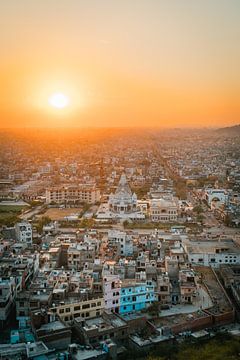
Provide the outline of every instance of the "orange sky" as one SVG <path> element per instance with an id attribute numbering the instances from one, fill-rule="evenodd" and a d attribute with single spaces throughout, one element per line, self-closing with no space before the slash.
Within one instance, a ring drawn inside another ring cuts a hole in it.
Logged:
<path id="1" fill-rule="evenodd" d="M 0 2 L 0 84 L 1 88 L 0 105 L 0 127 L 51 126 L 78 126 L 82 127 L 103 126 L 220 126 L 240 123 L 240 0 L 204 0 L 200 1 L 184 0 L 23 0 L 9 0 Z M 64 92 L 70 99 L 70 106 L 63 110 L 50 109 L 47 98 L 56 91 Z"/>

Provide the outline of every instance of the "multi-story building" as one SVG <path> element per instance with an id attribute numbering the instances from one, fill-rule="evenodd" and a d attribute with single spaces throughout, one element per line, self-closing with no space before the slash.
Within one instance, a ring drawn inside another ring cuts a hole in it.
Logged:
<path id="1" fill-rule="evenodd" d="M 94 297 L 87 298 L 89 297 L 82 297 L 78 298 L 74 297 L 72 298 L 68 298 L 58 303 L 53 302 L 51 308 L 50 306 L 48 313 L 52 316 L 53 320 L 56 314 L 63 320 L 66 321 L 70 321 L 76 318 L 81 318 L 83 322 L 86 319 L 94 318 L 94 317 L 102 315 L 104 307 L 104 298 L 100 297 L 92 298 Z"/>
<path id="2" fill-rule="evenodd" d="M 88 262 L 93 262 L 95 257 L 96 251 L 96 249 L 94 245 L 86 243 L 82 243 L 78 244 L 74 243 L 69 246 L 67 251 L 68 267 L 69 269 L 73 269 L 77 270 L 82 269 L 85 263 Z"/>
<path id="3" fill-rule="evenodd" d="M 199 265 L 209 266 L 214 267 L 218 267 L 222 264 L 230 264 L 235 265 L 240 264 L 240 251 L 239 245 L 234 242 L 234 241 L 230 239 L 228 240 L 219 240 L 197 241 L 189 241 L 185 240 L 185 249 L 188 255 L 188 259 L 192 264 Z"/>
<path id="4" fill-rule="evenodd" d="M 110 230 L 108 233 L 108 238 L 109 242 L 114 244 L 118 244 L 119 251 L 119 255 L 124 256 L 132 256 L 133 254 L 133 241 L 132 236 L 123 231 L 114 230 Z"/>
<path id="5" fill-rule="evenodd" d="M 134 280 L 123 280 L 121 288 L 120 297 L 120 308 L 119 313 L 122 314 L 129 313 L 141 310 L 147 308 L 150 304 L 154 302 L 155 298 L 154 289 L 154 285 L 150 282 L 139 282 L 139 283 Z"/>
<path id="6" fill-rule="evenodd" d="M 17 223 L 15 226 L 16 237 L 17 241 L 22 242 L 29 244 L 32 244 L 32 227 L 30 223 L 26 222 L 20 222 L 22 223 Z"/>
<path id="7" fill-rule="evenodd" d="M 158 302 L 159 300 L 162 304 L 166 304 L 170 303 L 171 299 L 171 294 L 172 286 L 170 280 L 170 279 L 167 273 L 162 273 L 164 274 L 160 274 L 157 278 L 157 292 Z"/>
<path id="8" fill-rule="evenodd" d="M 105 304 L 104 305 L 105 309 L 110 311 L 113 312 L 119 313 L 120 301 L 121 283 L 119 275 L 114 275 L 108 274 L 103 277 L 103 291 Z"/>
<path id="9" fill-rule="evenodd" d="M 193 271 L 189 269 L 184 269 L 179 271 L 179 282 L 181 298 L 181 303 L 183 304 L 187 303 L 188 304 L 192 304 L 193 302 L 194 296 L 196 297 L 197 286 L 195 276 Z"/>
<path id="10" fill-rule="evenodd" d="M 7 319 L 12 309 L 14 302 L 14 301 L 16 294 L 16 284 L 15 280 L 12 276 L 11 278 L 4 279 L 0 278 L 0 325 L 3 325 L 4 323 Z"/>
<path id="11" fill-rule="evenodd" d="M 163 199 L 153 199 L 151 200 L 150 201 L 150 215 L 151 221 L 156 222 L 172 222 L 177 220 L 178 214 L 178 207 L 177 202 L 173 199 L 169 200 Z"/>
<path id="12" fill-rule="evenodd" d="M 95 187 L 96 186 L 76 185 L 68 185 L 70 186 L 54 187 L 46 189 L 46 203 L 48 204 L 55 203 L 59 204 L 72 203 L 84 203 L 93 204 L 99 201 L 100 201 L 100 190 Z"/>

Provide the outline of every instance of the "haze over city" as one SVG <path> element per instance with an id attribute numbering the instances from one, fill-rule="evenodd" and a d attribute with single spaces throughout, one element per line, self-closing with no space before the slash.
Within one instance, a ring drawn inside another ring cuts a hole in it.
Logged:
<path id="1" fill-rule="evenodd" d="M 240 350 L 240 44 L 240 0 L 1 0 L 0 5 L 0 331 L 0 359 L 5 360 L 239 360 Z"/>
<path id="2" fill-rule="evenodd" d="M 214 0 L 206 1 L 172 0 L 168 1 L 158 0 L 121 1 L 103 0 L 67 0 L 55 1 L 10 0 L 0 2 L 0 21 L 1 25 L 0 38 L 1 49 L 0 70 L 1 87 L 0 110 L 0 126 L 9 128 L 32 127 L 147 127 L 177 127 L 226 126 L 239 123 L 240 109 L 240 3 L 236 0 Z"/>

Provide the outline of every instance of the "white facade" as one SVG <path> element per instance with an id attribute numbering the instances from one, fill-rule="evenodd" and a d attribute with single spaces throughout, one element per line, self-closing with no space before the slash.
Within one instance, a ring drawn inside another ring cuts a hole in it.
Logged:
<path id="1" fill-rule="evenodd" d="M 103 276 L 103 289 L 105 305 L 104 306 L 106 310 L 109 310 L 113 312 L 117 312 L 118 313 L 120 305 L 120 300 L 121 282 L 119 276 L 120 275 L 115 275 L 107 274 Z"/>
<path id="2" fill-rule="evenodd" d="M 32 244 L 32 227 L 30 223 L 26 222 L 20 222 L 22 223 L 18 223 L 15 225 L 15 229 L 17 241 L 22 242 L 29 244 Z"/>
<path id="3" fill-rule="evenodd" d="M 121 214 L 130 213 L 136 211 L 137 211 L 137 197 L 135 193 L 132 193 L 127 181 L 125 174 L 122 174 L 116 191 L 115 194 L 110 194 L 109 199 L 109 208 L 112 212 Z"/>
<path id="4" fill-rule="evenodd" d="M 189 262 L 190 262 L 195 265 L 202 265 L 206 266 L 219 267 L 219 265 L 225 264 L 229 264 L 231 265 L 235 264 L 240 264 L 240 254 L 236 253 L 207 253 L 201 252 L 203 253 L 190 253 L 188 256 Z"/>
<path id="5" fill-rule="evenodd" d="M 166 222 L 177 221 L 178 213 L 178 207 L 177 203 L 174 199 L 170 200 L 160 199 L 152 199 L 150 202 L 150 213 L 151 221 L 156 222 Z"/>
<path id="6" fill-rule="evenodd" d="M 132 256 L 133 254 L 133 241 L 132 236 L 123 231 L 114 230 L 110 230 L 108 233 L 108 237 L 109 241 L 114 243 L 119 244 L 120 249 L 119 253 L 120 251 L 119 255 L 124 256 Z"/>
<path id="7" fill-rule="evenodd" d="M 217 207 L 226 203 L 228 198 L 228 194 L 227 194 L 226 190 L 222 189 L 207 189 L 205 193 L 205 197 L 209 205 L 211 205 L 213 201 L 215 203 L 215 207 Z"/>
<path id="8" fill-rule="evenodd" d="M 231 240 L 207 241 L 186 241 L 184 246 L 185 250 L 188 255 L 189 262 L 195 265 L 199 265 L 217 267 L 222 264 L 229 264 L 233 265 L 236 264 L 240 264 L 240 253 L 238 245 Z"/>
<path id="9" fill-rule="evenodd" d="M 97 215 L 97 219 L 102 220 L 116 219 L 129 220 L 135 221 L 136 220 L 145 220 L 145 215 L 139 208 L 136 194 L 132 192 L 127 182 L 125 174 L 122 174 L 117 188 L 115 193 L 110 194 L 108 203 L 101 204 L 98 210 Z"/>

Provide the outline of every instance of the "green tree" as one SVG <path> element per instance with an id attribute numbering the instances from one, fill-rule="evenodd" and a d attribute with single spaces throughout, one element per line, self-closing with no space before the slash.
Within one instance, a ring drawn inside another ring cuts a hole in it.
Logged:
<path id="1" fill-rule="evenodd" d="M 44 217 L 41 217 L 38 221 L 36 225 L 37 232 L 40 234 L 42 234 L 43 228 L 44 226 L 49 224 L 51 222 L 51 218 L 47 216 L 42 216 Z"/>

